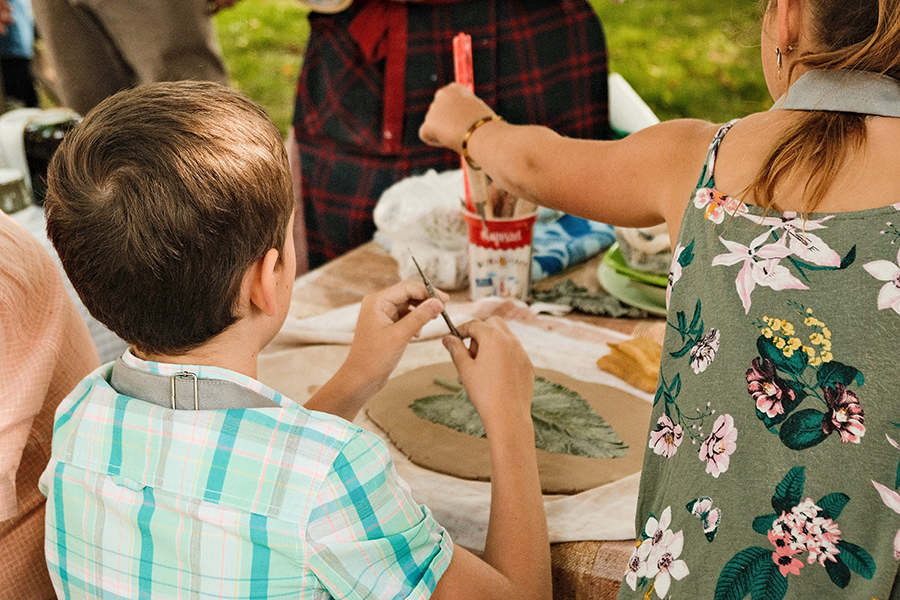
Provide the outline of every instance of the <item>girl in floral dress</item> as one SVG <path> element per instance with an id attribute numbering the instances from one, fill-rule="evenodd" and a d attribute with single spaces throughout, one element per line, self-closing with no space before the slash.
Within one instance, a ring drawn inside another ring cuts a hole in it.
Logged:
<path id="1" fill-rule="evenodd" d="M 900 598 L 895 582 L 900 564 L 900 371 L 896 346 L 900 333 L 900 156 L 900 0 L 771 0 L 763 4 L 761 65 L 775 105 L 773 109 L 720 126 L 696 120 L 671 120 L 614 142 L 567 139 L 545 128 L 512 126 L 496 118 L 488 106 L 456 85 L 439 90 L 420 133 L 427 142 L 462 151 L 505 189 L 546 206 L 621 226 L 646 227 L 665 221 L 674 240 L 665 345 L 643 469 L 636 521 L 637 544 L 624 575 L 619 598 Z"/>

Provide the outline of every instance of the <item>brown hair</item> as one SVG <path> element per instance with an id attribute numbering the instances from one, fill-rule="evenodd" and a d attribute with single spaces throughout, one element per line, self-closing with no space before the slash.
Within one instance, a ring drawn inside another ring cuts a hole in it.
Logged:
<path id="1" fill-rule="evenodd" d="M 47 230 L 72 283 L 90 313 L 136 349 L 151 354 L 176 354 L 198 347 L 240 319 L 235 306 L 244 274 L 271 249 L 284 250 L 287 226 L 294 207 L 290 176 L 282 138 L 262 108 L 241 94 L 216 83 L 183 81 L 151 84 L 118 93 L 99 104 L 66 136 L 49 166 L 46 202 Z"/>
<path id="2" fill-rule="evenodd" d="M 817 50 L 798 57 L 791 66 L 788 76 L 789 82 L 794 68 L 801 65 L 810 69 L 847 69 L 868 71 L 900 78 L 900 0 L 807 0 L 813 20 L 811 31 Z M 775 187 L 787 174 L 799 167 L 811 173 L 804 191 L 803 206 L 806 213 L 813 212 L 833 182 L 848 153 L 863 146 L 866 137 L 865 114 L 821 111 L 804 111 L 799 120 L 784 132 L 748 189 L 755 202 L 766 208 L 773 207 Z M 772 0 L 769 9 L 777 5 L 777 0 Z"/>

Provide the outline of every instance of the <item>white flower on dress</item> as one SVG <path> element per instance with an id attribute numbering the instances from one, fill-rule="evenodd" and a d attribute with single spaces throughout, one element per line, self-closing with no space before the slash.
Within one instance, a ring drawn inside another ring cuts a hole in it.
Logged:
<path id="1" fill-rule="evenodd" d="M 882 310 L 890 308 L 900 314 L 900 250 L 898 250 L 897 265 L 886 260 L 878 260 L 867 263 L 863 266 L 867 272 L 878 280 L 887 282 L 881 289 L 878 295 L 877 305 L 879 310 Z"/>
<path id="2" fill-rule="evenodd" d="M 831 219 L 834 215 L 829 215 L 819 219 L 805 219 L 796 212 L 788 211 L 781 216 L 763 217 L 757 217 L 750 215 L 743 215 L 755 222 L 772 227 L 770 233 L 782 229 L 784 233 L 783 240 L 792 254 L 805 261 L 820 266 L 836 267 L 840 266 L 841 258 L 839 254 L 828 246 L 822 239 L 809 232 L 816 230 L 828 228 L 822 223 Z"/>
<path id="3" fill-rule="evenodd" d="M 669 542 L 658 558 L 656 568 L 658 572 L 655 579 L 654 588 L 658 598 L 664 599 L 668 593 L 672 579 L 681 580 L 690 573 L 685 561 L 678 559 L 683 549 L 683 533 L 680 531 L 673 535 Z"/>
<path id="4" fill-rule="evenodd" d="M 675 535 L 668 528 L 671 523 L 671 507 L 667 507 L 658 520 L 651 515 L 648 519 L 644 531 L 645 539 L 639 548 L 637 548 L 640 559 L 646 563 L 645 576 L 651 578 L 657 575 L 659 558 Z"/>
<path id="5" fill-rule="evenodd" d="M 743 264 L 736 278 L 736 287 L 746 313 L 750 313 L 751 295 L 757 284 L 777 290 L 792 289 L 809 289 L 785 267 L 780 265 L 780 260 L 792 254 L 792 251 L 788 248 L 784 237 L 774 244 L 762 245 L 771 232 L 765 232 L 752 241 L 749 246 L 719 238 L 723 245 L 728 249 L 728 253 L 717 255 L 712 262 L 712 266 Z"/>
<path id="6" fill-rule="evenodd" d="M 696 375 L 706 370 L 713 361 L 720 344 L 720 331 L 715 328 L 711 328 L 690 350 L 691 359 L 690 364 Z"/>
<path id="7" fill-rule="evenodd" d="M 679 261 L 682 253 L 686 248 L 679 243 L 678 242 L 673 252 L 673 256 L 669 272 L 666 293 L 666 305 L 669 306 L 672 289 L 675 283 L 681 279 L 683 268 Z"/>

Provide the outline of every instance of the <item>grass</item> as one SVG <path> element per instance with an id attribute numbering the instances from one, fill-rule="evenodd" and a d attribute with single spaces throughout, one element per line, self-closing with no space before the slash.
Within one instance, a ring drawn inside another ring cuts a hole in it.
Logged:
<path id="1" fill-rule="evenodd" d="M 722 122 L 767 108 L 771 103 L 759 65 L 759 26 L 755 0 L 696 0 L 686 3 L 669 0 L 627 0 L 621 5 L 607 0 L 590 0 L 604 25 L 609 51 L 610 68 L 622 74 L 662 120 L 686 117 Z M 234 86 L 262 104 L 283 133 L 287 134 L 292 118 L 294 92 L 309 29 L 305 11 L 296 0 L 244 0 L 214 17 Z"/>

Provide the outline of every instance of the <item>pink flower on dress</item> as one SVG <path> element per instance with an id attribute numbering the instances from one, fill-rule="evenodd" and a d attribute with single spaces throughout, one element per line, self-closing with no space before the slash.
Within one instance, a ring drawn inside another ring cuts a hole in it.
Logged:
<path id="1" fill-rule="evenodd" d="M 676 244 L 673 255 L 668 276 L 668 281 L 666 291 L 666 305 L 669 306 L 672 289 L 675 283 L 679 281 L 682 275 L 683 268 L 680 262 L 681 255 L 686 248 L 680 244 Z"/>
<path id="2" fill-rule="evenodd" d="M 829 410 L 822 422 L 822 429 L 827 435 L 837 430 L 843 443 L 860 443 L 860 438 L 865 435 L 864 412 L 855 393 L 847 389 L 843 384 L 835 383 L 834 387 L 828 386 L 824 387 L 824 398 Z"/>
<path id="3" fill-rule="evenodd" d="M 788 289 L 809 289 L 801 281 L 791 274 L 787 267 L 780 265 L 780 260 L 792 254 L 784 239 L 772 244 L 762 245 L 772 232 L 766 231 L 751 242 L 749 246 L 719 238 L 729 252 L 713 257 L 712 266 L 743 264 L 734 282 L 746 313 L 749 313 L 752 301 L 751 295 L 757 284 L 777 291 Z"/>
<path id="4" fill-rule="evenodd" d="M 887 282 L 882 287 L 878 296 L 877 305 L 879 310 L 891 309 L 900 314 L 900 250 L 898 250 L 897 265 L 886 260 L 879 260 L 866 263 L 863 267 L 867 272 L 878 280 Z"/>
<path id="5" fill-rule="evenodd" d="M 900 494 L 873 480 L 871 481 L 879 493 L 884 504 L 896 513 L 900 514 Z M 900 530 L 898 530 L 893 542 L 893 553 L 895 560 L 900 560 Z"/>
<path id="6" fill-rule="evenodd" d="M 706 472 L 711 474 L 716 478 L 728 469 L 730 461 L 730 456 L 736 449 L 736 440 L 738 432 L 734 425 L 733 418 L 728 414 L 722 414 L 716 419 L 711 433 L 700 446 L 699 459 L 707 463 Z"/>
<path id="7" fill-rule="evenodd" d="M 668 415 L 662 415 L 657 422 L 656 429 L 650 433 L 649 447 L 653 449 L 655 454 L 669 458 L 674 455 L 681 443 L 683 438 L 683 430 L 681 426 L 674 423 Z"/>
<path id="8" fill-rule="evenodd" d="M 743 203 L 712 188 L 701 188 L 695 193 L 694 200 L 695 207 L 705 210 L 705 218 L 719 224 L 723 222 L 726 214 L 733 215 L 746 213 L 748 209 Z"/>
<path id="9" fill-rule="evenodd" d="M 714 359 L 720 345 L 720 331 L 715 328 L 710 328 L 708 332 L 690 349 L 690 364 L 696 375 L 705 371 Z"/>
<path id="10" fill-rule="evenodd" d="M 771 418 L 784 413 L 784 403 L 793 401 L 795 397 L 795 391 L 787 386 L 783 380 L 776 375 L 774 364 L 770 358 L 754 358 L 750 367 L 745 374 L 748 384 L 748 391 L 755 401 L 757 410 Z"/>

